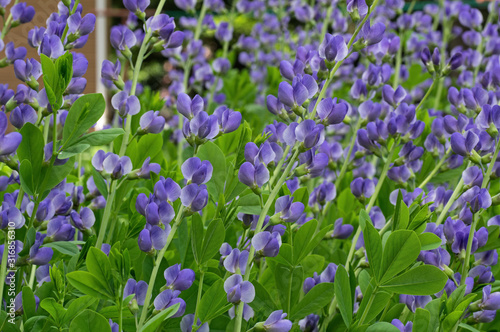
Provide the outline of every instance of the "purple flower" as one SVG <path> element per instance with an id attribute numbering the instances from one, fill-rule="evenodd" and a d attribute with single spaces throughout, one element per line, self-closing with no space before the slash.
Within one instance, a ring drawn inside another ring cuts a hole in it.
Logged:
<path id="1" fill-rule="evenodd" d="M 180 306 L 178 310 L 172 317 L 180 317 L 185 313 L 186 304 L 184 300 L 178 297 L 180 291 L 168 289 L 159 294 L 154 301 L 155 310 L 160 311 L 177 304 L 180 303 Z"/>
<path id="2" fill-rule="evenodd" d="M 255 235 L 252 239 L 252 244 L 258 254 L 263 257 L 276 257 L 278 254 L 282 243 L 280 234 L 277 232 L 270 232 L 264 231 Z"/>
<path id="3" fill-rule="evenodd" d="M 102 64 L 101 75 L 102 78 L 107 80 L 114 81 L 112 82 L 117 81 L 121 79 L 120 77 L 121 69 L 121 63 L 118 59 L 115 64 L 108 60 L 104 60 Z"/>
<path id="4" fill-rule="evenodd" d="M 141 280 L 137 282 L 135 279 L 129 278 L 131 279 L 128 279 L 126 284 L 123 290 L 123 299 L 133 294 L 134 296 L 131 301 L 136 301 L 138 305 L 144 305 L 144 303 L 146 296 L 148 286 L 146 282 Z"/>
<path id="5" fill-rule="evenodd" d="M 180 197 L 182 203 L 189 211 L 194 212 L 200 211 L 207 205 L 208 201 L 208 193 L 207 189 L 205 185 L 197 185 L 196 183 L 192 183 L 182 188 Z"/>
<path id="6" fill-rule="evenodd" d="M 152 178 L 151 177 L 151 172 L 157 174 L 161 171 L 161 167 L 159 164 L 155 163 L 150 163 L 151 157 L 148 156 L 145 160 L 141 168 L 136 174 L 139 178 L 148 179 Z"/>
<path id="7" fill-rule="evenodd" d="M 196 0 L 174 0 L 176 6 L 183 10 L 188 12 L 193 11 L 196 5 Z"/>
<path id="8" fill-rule="evenodd" d="M 12 16 L 14 26 L 16 25 L 31 22 L 35 14 L 35 10 L 33 6 L 27 6 L 27 4 L 23 2 L 22 2 L 13 6 L 10 11 Z"/>
<path id="9" fill-rule="evenodd" d="M 62 42 L 60 38 L 56 35 L 44 35 L 44 36 L 40 44 L 38 51 L 39 54 L 43 54 L 49 57 L 50 58 L 55 59 L 63 55 L 64 53 L 64 47 Z"/>
<path id="10" fill-rule="evenodd" d="M 321 58 L 325 59 L 330 62 L 337 61 L 337 62 L 345 59 L 348 54 L 348 51 L 346 43 L 343 37 L 339 35 L 334 36 L 328 33 L 326 33 L 325 37 L 319 47 L 318 53 Z"/>
<path id="11" fill-rule="evenodd" d="M 192 100 L 188 95 L 184 93 L 180 93 L 177 97 L 177 111 L 183 115 L 190 120 L 198 114 L 204 110 L 204 100 L 197 94 Z"/>
<path id="12" fill-rule="evenodd" d="M 311 207 L 318 203 L 320 207 L 324 206 L 326 202 L 329 202 L 334 200 L 336 196 L 336 189 L 334 183 L 324 182 L 317 187 L 316 187 L 310 195 L 308 203 Z"/>
<path id="13" fill-rule="evenodd" d="M 76 12 L 75 14 L 71 15 L 68 19 L 68 38 L 71 42 L 75 40 L 82 36 L 85 36 L 94 31 L 96 18 L 94 14 L 87 14 L 82 18 L 80 13 Z"/>
<path id="14" fill-rule="evenodd" d="M 195 279 L 195 274 L 193 270 L 189 269 L 185 269 L 181 270 L 181 264 L 176 264 L 164 270 L 164 276 L 166 280 L 166 286 L 171 289 L 181 291 L 186 290 L 191 287 Z"/>
<path id="15" fill-rule="evenodd" d="M 480 323 L 489 323 L 493 321 L 495 319 L 496 315 L 496 310 L 485 310 L 483 311 L 474 312 L 473 314 L 473 318 L 475 322 Z"/>
<path id="16" fill-rule="evenodd" d="M 12 125 L 19 129 L 21 129 L 27 122 L 34 124 L 37 122 L 38 117 L 36 111 L 29 105 L 25 104 L 21 104 L 21 105 L 13 109 L 10 114 L 9 119 Z"/>
<path id="17" fill-rule="evenodd" d="M 32 264 L 37 265 L 44 265 L 49 263 L 53 256 L 53 252 L 52 248 L 46 247 L 39 247 L 43 244 L 43 240 L 47 236 L 37 232 L 33 246 L 30 248 L 29 257 L 28 261 Z"/>
<path id="18" fill-rule="evenodd" d="M 240 273 L 244 274 L 246 270 L 246 266 L 248 259 L 249 252 L 246 250 L 241 251 L 236 248 L 231 250 L 229 246 L 230 253 L 225 256 L 223 264 L 226 270 L 234 274 L 237 272 L 239 268 Z M 222 256 L 223 247 L 221 247 L 221 254 Z"/>
<path id="19" fill-rule="evenodd" d="M 164 248 L 166 244 L 167 240 L 169 234 L 171 229 L 170 225 L 165 226 L 165 230 L 158 226 L 151 226 L 150 224 L 146 224 L 146 228 L 142 230 L 139 234 L 138 239 L 138 245 L 141 251 L 146 252 L 146 253 L 150 252 L 154 249 L 156 250 L 160 250 Z"/>
<path id="20" fill-rule="evenodd" d="M 277 199 L 275 203 L 275 211 L 276 215 L 271 218 L 271 221 L 278 223 L 281 222 L 295 222 L 299 219 L 302 214 L 304 210 L 304 204 L 301 202 L 293 202 L 293 197 L 287 196 L 282 196 Z M 280 221 L 275 221 L 276 218 Z"/>
<path id="21" fill-rule="evenodd" d="M 479 307 L 483 310 L 499 310 L 500 308 L 500 292 L 491 293 L 492 287 L 492 285 L 488 285 L 483 288 L 483 293 L 481 301 L 479 305 Z"/>
<path id="22" fill-rule="evenodd" d="M 360 19 L 358 18 L 363 17 L 367 14 L 368 10 L 368 7 L 365 0 L 347 0 L 347 11 L 356 19 Z"/>
<path id="23" fill-rule="evenodd" d="M 196 114 L 192 120 L 185 121 L 183 129 L 183 133 L 188 142 L 193 145 L 197 145 L 202 144 L 211 139 L 214 139 L 219 133 L 219 125 L 217 117 L 215 114 L 209 115 L 203 111 Z"/>
<path id="24" fill-rule="evenodd" d="M 343 102 L 336 103 L 336 100 L 329 98 L 325 98 L 318 104 L 317 111 L 319 118 L 324 121 L 324 125 L 329 125 L 342 123 L 348 111 L 348 107 L 347 103 Z"/>
<path id="25" fill-rule="evenodd" d="M 20 133 L 16 132 L 5 134 L 8 126 L 8 122 L 7 117 L 4 112 L 0 112 L 0 158 L 12 154 L 16 151 L 22 140 L 22 136 Z"/>
<path id="26" fill-rule="evenodd" d="M 367 46 L 375 44 L 380 42 L 382 39 L 384 35 L 385 30 L 385 26 L 382 22 L 378 22 L 374 24 L 372 26 L 369 19 L 363 26 L 361 30 L 361 37 L 363 41 L 363 43 Z"/>
<path id="27" fill-rule="evenodd" d="M 490 207 L 492 203 L 491 197 L 487 189 L 478 187 L 479 186 L 475 186 L 465 191 L 459 199 L 464 202 L 468 202 L 473 213 L 477 212 L 481 209 L 486 209 Z"/>
<path id="28" fill-rule="evenodd" d="M 129 48 L 133 47 L 137 41 L 136 35 L 129 29 L 123 25 L 118 26 L 113 26 L 111 29 L 110 38 L 111 44 L 117 51 L 121 51 L 130 52 Z"/>
<path id="29" fill-rule="evenodd" d="M 318 86 L 316 81 L 311 75 L 305 75 L 301 78 L 296 76 L 293 81 L 291 86 L 288 82 L 280 82 L 278 90 L 278 97 L 280 101 L 285 105 L 293 109 L 295 109 L 304 104 L 307 100 L 312 98 L 316 94 L 318 90 Z"/>
<path id="30" fill-rule="evenodd" d="M 320 124 L 316 124 L 314 120 L 308 119 L 298 124 L 295 122 L 291 123 L 287 129 L 283 133 L 283 137 L 287 145 L 294 145 L 296 141 L 302 142 L 302 148 L 307 150 L 320 145 L 324 142 L 324 126 Z"/>
<path id="31" fill-rule="evenodd" d="M 148 111 L 141 116 L 140 123 L 141 133 L 150 133 L 157 134 L 162 132 L 164 128 L 166 120 L 163 116 L 159 115 L 159 111 Z"/>
<path id="32" fill-rule="evenodd" d="M 52 241 L 70 241 L 74 239 L 75 232 L 75 228 L 70 224 L 65 216 L 57 216 L 49 221 L 47 225 L 47 237 Z"/>
<path id="33" fill-rule="evenodd" d="M 201 161 L 198 157 L 193 157 L 188 159 L 183 163 L 181 167 L 181 171 L 188 183 L 194 183 L 200 185 L 206 183 L 212 178 L 213 168 L 211 164 L 208 160 Z"/>
<path id="34" fill-rule="evenodd" d="M 194 314 L 188 314 L 183 317 L 181 321 L 180 326 L 181 332 L 191 332 L 193 327 L 194 321 Z M 198 317 L 197 322 L 197 327 L 198 327 L 196 331 L 203 332 L 209 332 L 209 327 L 208 323 L 200 324 L 202 323 L 200 319 Z"/>
<path id="35" fill-rule="evenodd" d="M 86 207 L 83 207 L 79 213 L 75 210 L 71 211 L 70 218 L 71 221 L 75 227 L 82 231 L 91 229 L 95 222 L 95 216 L 93 212 L 90 208 Z"/>
<path id="36" fill-rule="evenodd" d="M 130 96 L 126 91 L 121 91 L 116 94 L 112 97 L 111 102 L 112 106 L 119 112 L 120 116 L 124 117 L 128 115 L 134 115 L 140 113 L 141 106 L 138 98 L 134 95 Z"/>
<path id="37" fill-rule="evenodd" d="M 431 296 L 417 296 L 401 294 L 399 298 L 400 302 L 401 303 L 405 303 L 408 308 L 413 312 L 415 312 L 417 308 L 422 308 L 424 307 L 432 300 Z"/>
<path id="38" fill-rule="evenodd" d="M 284 318 L 288 315 L 281 310 L 272 312 L 265 322 L 261 322 L 256 324 L 256 328 L 257 327 L 264 331 L 275 332 L 289 332 L 292 328 L 292 322 Z"/>
<path id="39" fill-rule="evenodd" d="M 301 330 L 301 331 L 305 331 L 309 332 L 318 331 L 318 325 L 320 320 L 320 316 L 315 314 L 310 314 L 303 319 L 299 321 L 299 326 Z"/>
<path id="40" fill-rule="evenodd" d="M 465 138 L 461 133 L 456 132 L 451 135 L 450 142 L 453 152 L 464 157 L 470 156 L 475 147 L 479 142 L 479 137 L 473 132 L 469 130 L 465 134 Z"/>
<path id="41" fill-rule="evenodd" d="M 161 222 L 166 225 L 167 225 L 172 221 L 175 216 L 175 211 L 169 203 L 165 201 L 158 200 L 152 195 L 148 198 L 144 193 L 140 193 L 137 197 L 136 204 L 136 208 L 138 212 L 142 215 L 146 217 L 147 223 L 151 225 L 157 225 Z"/>
<path id="42" fill-rule="evenodd" d="M 404 324 L 398 319 L 393 319 L 391 322 L 391 324 L 398 328 L 400 332 L 412 332 L 413 328 L 413 322 L 411 321 L 409 321 L 405 324 Z"/>
<path id="43" fill-rule="evenodd" d="M 141 12 L 145 12 L 146 8 L 150 5 L 150 0 L 123 0 L 124 7 L 128 9 L 131 12 L 137 15 L 141 13 Z"/>
<path id="44" fill-rule="evenodd" d="M 464 26 L 472 29 L 476 29 L 477 30 L 481 28 L 483 17 L 479 9 L 468 7 L 463 7 L 458 16 L 460 23 Z"/>
<path id="45" fill-rule="evenodd" d="M 127 156 L 120 157 L 117 155 L 110 152 L 106 153 L 102 150 L 99 150 L 94 156 L 92 160 L 92 164 L 96 170 L 110 174 L 115 179 L 121 178 L 123 175 L 127 175 L 132 169 L 132 164 L 130 158 Z"/>
<path id="46" fill-rule="evenodd" d="M 247 281 L 243 281 L 242 276 L 238 274 L 234 274 L 226 279 L 224 283 L 224 289 L 227 294 L 227 298 L 228 302 L 235 303 L 237 304 L 241 302 L 245 303 L 249 303 L 253 301 L 255 297 L 255 289 L 251 282 Z"/>
<path id="47" fill-rule="evenodd" d="M 251 162 L 244 162 L 241 166 L 238 173 L 238 178 L 240 182 L 248 186 L 252 189 L 256 189 L 260 188 L 269 181 L 269 172 L 265 165 L 261 163 L 256 163 L 258 164 L 254 166 Z"/>
<path id="48" fill-rule="evenodd" d="M 235 131 L 240 126 L 242 117 L 241 113 L 230 109 L 223 105 L 218 107 L 214 111 L 214 113 L 217 117 L 221 133 L 229 133 Z"/>
<path id="49" fill-rule="evenodd" d="M 320 283 L 326 283 L 324 282 L 332 283 L 334 282 L 337 269 L 337 265 L 333 263 L 330 263 L 324 271 L 319 275 L 318 275 L 316 271 L 311 279 L 311 277 L 306 278 L 303 285 L 303 289 L 304 293 L 308 293 L 314 286 Z"/>
<path id="50" fill-rule="evenodd" d="M 154 190 L 155 196 L 161 200 L 173 202 L 179 198 L 181 194 L 181 189 L 179 185 L 170 178 L 165 179 L 162 175 L 159 181 L 155 185 Z"/>
<path id="51" fill-rule="evenodd" d="M 39 62 L 32 58 L 25 61 L 20 59 L 14 61 L 14 71 L 16 78 L 26 83 L 36 89 L 37 89 L 38 85 L 35 81 L 41 76 L 42 72 L 41 66 Z"/>
<path id="52" fill-rule="evenodd" d="M 334 225 L 334 229 L 332 234 L 332 238 L 339 239 L 346 239 L 352 234 L 353 230 L 353 226 L 349 224 L 343 224 L 343 220 L 344 219 L 340 218 L 335 221 Z"/>
<path id="53" fill-rule="evenodd" d="M 407 94 L 404 88 L 400 86 L 395 90 L 389 85 L 385 85 L 382 89 L 382 96 L 384 100 L 386 102 L 394 107 L 396 107 L 406 98 Z"/>
<path id="54" fill-rule="evenodd" d="M 358 198 L 370 198 L 373 194 L 375 190 L 375 183 L 373 180 L 369 179 L 364 179 L 360 177 L 358 177 L 352 181 L 350 186 L 352 194 Z"/>
<path id="55" fill-rule="evenodd" d="M 6 229 L 9 227 L 13 227 L 14 229 L 18 229 L 22 228 L 25 224 L 25 218 L 21 212 L 17 207 L 13 206 L 8 206 L 7 204 L 3 204 L 5 205 L 0 207 L 0 229 Z"/>
<path id="56" fill-rule="evenodd" d="M 217 28 L 215 35 L 216 39 L 220 42 L 230 42 L 233 36 L 233 29 L 231 25 L 227 22 L 221 22 Z"/>
<path id="57" fill-rule="evenodd" d="M 482 172 L 480 168 L 476 166 L 472 166 L 463 171 L 462 176 L 465 185 L 472 187 L 475 186 L 481 186 L 483 181 L 483 176 Z"/>

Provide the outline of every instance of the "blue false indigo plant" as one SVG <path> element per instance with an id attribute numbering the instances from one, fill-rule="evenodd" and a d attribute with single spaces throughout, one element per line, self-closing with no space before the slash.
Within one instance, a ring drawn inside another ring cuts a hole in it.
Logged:
<path id="1" fill-rule="evenodd" d="M 108 116 L 103 95 L 86 93 L 88 61 L 80 51 L 94 32 L 96 18 L 76 0 L 61 0 L 50 16 L 36 19 L 47 24 L 30 29 L 26 39 L 38 55 L 27 59 L 27 49 L 5 41 L 9 32 L 41 15 L 25 2 L 1 0 L 0 67 L 12 66 L 19 86 L 0 85 L 0 240 L 1 331 L 10 331 L 255 331 L 494 331 L 499 324 L 500 292 L 496 283 L 500 229 L 498 179 L 500 175 L 500 73 L 499 2 L 491 1 L 484 12 L 462 2 L 445 0 L 421 7 L 399 0 L 295 1 L 233 0 L 229 6 L 221 0 L 174 0 L 187 15 L 175 20 L 165 12 L 166 1 L 122 0 L 129 15 L 126 22 L 110 28 L 111 57 L 101 64 L 101 78 L 110 95 Z M 153 54 L 162 59 L 164 91 L 155 91 L 141 83 Z"/>

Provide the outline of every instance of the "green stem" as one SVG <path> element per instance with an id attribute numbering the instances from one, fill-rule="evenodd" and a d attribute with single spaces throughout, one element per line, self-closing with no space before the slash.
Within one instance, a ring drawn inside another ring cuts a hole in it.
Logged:
<path id="1" fill-rule="evenodd" d="M 281 170 L 286 158 L 290 152 L 291 146 L 287 146 L 284 151 L 283 156 L 278 163 L 278 164 L 273 172 L 273 175 L 269 182 L 269 187 L 270 189 L 273 185 L 278 175 Z"/>
<path id="2" fill-rule="evenodd" d="M 461 282 L 462 285 L 465 284 L 465 281 L 468 274 L 469 265 L 472 246 L 475 231 L 479 218 L 479 213 L 476 212 L 474 215 L 472 225 L 471 223 L 468 239 L 464 261 L 464 263 L 462 267 Z"/>
<path id="3" fill-rule="evenodd" d="M 378 286 L 376 286 L 373 290 L 371 294 L 365 310 L 364 310 L 359 322 L 359 326 L 363 325 L 364 321 L 365 320 L 367 315 L 370 310 L 371 306 L 372 306 L 375 299 L 376 294 L 378 290 Z"/>
<path id="4" fill-rule="evenodd" d="M 197 322 L 198 315 L 199 309 L 200 304 L 202 295 L 203 284 L 205 272 L 201 269 L 200 270 L 200 279 L 198 289 L 196 305 L 194 316 L 193 326 L 192 327 L 192 331 L 196 331 L 198 329 Z"/>
<path id="5" fill-rule="evenodd" d="M 294 163 L 297 158 L 299 154 L 299 150 L 297 148 L 289 160 L 288 164 L 268 198 L 265 205 L 260 214 L 254 233 L 254 235 L 258 234 L 262 229 L 265 218 L 270 208 L 292 168 Z M 240 303 L 236 309 L 236 313 L 234 329 L 235 332 L 240 332 L 241 328 L 243 312 L 243 303 Z M 247 281 L 249 280 L 251 272 L 251 263 L 253 260 L 255 252 L 255 248 L 251 245 L 245 271 L 244 280 Z"/>
<path id="6" fill-rule="evenodd" d="M 353 131 L 349 148 L 347 155 L 343 163 L 339 174 L 335 181 L 335 187 L 338 188 L 346 173 L 348 167 L 350 163 L 350 160 L 356 140 L 357 136 L 357 131 L 358 131 L 360 127 L 362 122 L 361 118 L 359 119 L 358 119 L 354 128 Z"/>
<path id="7" fill-rule="evenodd" d="M 9 13 L 9 15 L 4 23 L 4 25 L 1 34 L 0 39 L 2 39 L 3 40 L 8 32 L 9 32 L 11 28 L 10 24 L 12 20 L 12 13 Z M 18 5 L 19 0 L 15 0 L 14 4 L 13 5 L 14 7 L 17 3 Z"/>
<path id="8" fill-rule="evenodd" d="M 489 182 L 497 157 L 500 151 L 500 136 L 497 141 L 494 153 L 492 157 L 492 159 L 489 165 L 486 173 L 484 177 L 483 176 L 482 188 L 486 188 Z"/>
<path id="9" fill-rule="evenodd" d="M 447 212 L 448 212 L 452 205 L 459 195 L 462 190 L 464 183 L 464 181 L 463 177 L 461 177 L 452 194 L 450 198 L 445 206 L 441 212 L 436 222 L 436 226 L 440 225 L 444 220 L 446 216 Z M 471 164 L 470 160 L 468 164 L 466 167 L 467 169 Z"/>
<path id="10" fill-rule="evenodd" d="M 426 92 L 426 93 L 420 102 L 417 106 L 415 110 L 415 112 L 418 112 L 423 105 L 424 103 L 430 95 L 434 88 L 436 84 L 440 79 L 441 78 L 435 77 L 431 85 Z"/>
<path id="11" fill-rule="evenodd" d="M 108 197 L 106 202 L 105 209 L 103 215 L 102 221 L 100 226 L 99 231 L 98 237 L 95 246 L 96 248 L 100 249 L 103 243 L 105 235 L 110 218 L 111 213 L 114 201 L 116 189 L 116 184 L 117 184 L 116 180 L 111 180 L 109 194 L 108 192 Z"/>
<path id="12" fill-rule="evenodd" d="M 3 300 L 3 292 L 4 288 L 7 269 L 8 249 L 9 244 L 7 232 L 4 232 L 4 247 L 1 264 L 0 271 L 0 299 Z"/>
<path id="13" fill-rule="evenodd" d="M 434 176 L 440 169 L 452 151 L 451 147 L 449 147 L 445 154 L 431 172 L 418 186 L 418 188 L 423 188 Z"/>
<path id="14" fill-rule="evenodd" d="M 182 204 L 177 214 L 177 215 L 167 239 L 166 245 L 160 251 L 157 256 L 153 270 L 148 283 L 148 287 L 144 304 L 142 310 L 137 330 L 140 331 L 145 322 L 148 311 L 148 308 L 151 300 L 153 289 L 156 279 L 160 265 L 168 248 L 174 237 L 177 229 L 181 222 L 183 218 L 184 211 L 184 207 Z"/>
<path id="15" fill-rule="evenodd" d="M 328 25 L 330 24 L 330 19 L 332 15 L 334 7 L 334 6 L 330 4 L 330 5 L 328 8 L 325 19 L 324 19 L 322 28 L 321 32 L 321 36 L 319 40 L 321 42 L 322 42 L 326 34 L 328 29 Z"/>
<path id="16" fill-rule="evenodd" d="M 396 90 L 399 85 L 400 74 L 402 62 L 402 56 L 404 44 L 403 40 L 404 36 L 403 34 L 399 34 L 400 36 L 400 45 L 398 49 L 396 57 L 395 70 L 394 78 L 393 83 L 393 89 Z"/>

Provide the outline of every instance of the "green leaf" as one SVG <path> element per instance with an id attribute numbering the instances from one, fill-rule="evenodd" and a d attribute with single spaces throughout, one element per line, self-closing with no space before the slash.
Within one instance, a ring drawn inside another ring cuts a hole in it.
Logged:
<path id="1" fill-rule="evenodd" d="M 420 242 L 415 232 L 407 230 L 397 230 L 390 234 L 384 249 L 384 253 L 378 279 L 382 285 L 416 261 L 420 251 Z"/>
<path id="2" fill-rule="evenodd" d="M 431 295 L 442 290 L 445 285 L 448 278 L 439 268 L 431 265 L 421 265 L 406 272 L 388 281 L 381 286 L 386 290 L 400 294 L 417 295 Z"/>
<path id="3" fill-rule="evenodd" d="M 209 225 L 203 239 L 203 244 L 201 250 L 200 264 L 204 264 L 210 260 L 219 250 L 221 246 L 224 242 L 225 236 L 225 228 L 223 223 L 221 219 L 214 219 Z"/>
<path id="4" fill-rule="evenodd" d="M 139 331 L 140 332 L 153 332 L 155 331 L 159 328 L 163 321 L 169 318 L 175 314 L 178 310 L 179 309 L 180 303 L 179 303 L 172 306 L 162 310 L 160 313 L 154 316 L 149 320 L 146 323 Z"/>
<path id="5" fill-rule="evenodd" d="M 211 180 L 206 184 L 208 191 L 214 200 L 218 200 L 220 194 L 224 193 L 224 186 L 226 179 L 226 168 L 225 157 L 223 153 L 219 147 L 212 142 L 207 142 L 199 148 L 196 156 L 202 160 L 209 160 L 213 167 L 213 172 Z"/>
<path id="6" fill-rule="evenodd" d="M 340 265 L 337 270 L 335 277 L 335 281 L 334 285 L 335 291 L 335 295 L 338 305 L 340 313 L 347 327 L 350 327 L 352 321 L 353 307 L 353 297 L 351 291 L 351 287 L 349 277 L 347 272 L 344 266 Z"/>
<path id="7" fill-rule="evenodd" d="M 432 233 L 423 233 L 418 235 L 419 240 L 421 244 L 421 250 L 431 250 L 436 249 L 440 247 L 442 242 L 440 238 L 436 235 Z"/>
<path id="8" fill-rule="evenodd" d="M 56 323 L 58 325 L 60 325 L 65 315 L 66 311 L 66 309 L 59 303 L 53 298 L 47 298 L 43 300 L 42 300 L 40 304 L 41 307 L 49 313 Z"/>
<path id="9" fill-rule="evenodd" d="M 223 280 L 219 279 L 212 284 L 212 285 L 205 293 L 202 298 L 199 305 L 199 317 L 202 322 L 206 322 L 211 320 L 224 313 L 228 304 L 227 300 L 227 296 L 224 290 L 224 284 Z"/>
<path id="10" fill-rule="evenodd" d="M 413 320 L 413 329 L 416 331 L 428 331 L 429 329 L 430 320 L 431 316 L 429 311 L 421 308 L 417 308 L 415 314 L 415 316 Z"/>
<path id="11" fill-rule="evenodd" d="M 377 322 L 377 323 L 370 325 L 366 330 L 366 332 L 400 332 L 400 330 L 395 326 L 387 322 Z M 417 331 L 419 330 L 414 330 Z"/>
<path id="12" fill-rule="evenodd" d="M 20 163 L 19 172 L 20 178 L 20 182 L 21 186 L 26 193 L 31 196 L 35 196 L 34 195 L 37 189 L 37 185 L 35 182 L 35 178 L 33 172 L 32 166 L 29 160 L 25 159 Z"/>
<path id="13" fill-rule="evenodd" d="M 111 328 L 108 321 L 105 317 L 98 313 L 88 309 L 85 309 L 77 316 L 73 320 L 70 325 L 69 332 L 93 332 L 97 331 L 102 332 L 111 332 Z"/>
<path id="14" fill-rule="evenodd" d="M 192 216 L 191 229 L 191 242 L 193 254 L 194 258 L 198 265 L 200 265 L 200 259 L 202 255 L 202 248 L 204 233 L 204 229 L 200 214 L 195 214 Z"/>
<path id="15" fill-rule="evenodd" d="M 66 323 L 70 321 L 83 310 L 95 304 L 95 303 L 99 300 L 91 296 L 87 295 L 85 296 L 79 297 L 73 300 L 68 307 L 63 319 L 62 323 Z"/>
<path id="16" fill-rule="evenodd" d="M 462 311 L 455 311 L 446 316 L 442 322 L 442 331 L 452 331 L 454 328 L 459 322 L 464 314 L 464 312 Z"/>
<path id="17" fill-rule="evenodd" d="M 294 236 L 293 243 L 293 264 L 297 265 L 306 255 L 307 257 L 308 252 L 306 252 L 308 245 L 313 238 L 317 228 L 317 224 L 318 224 L 316 220 L 310 220 L 301 227 L 298 230 Z"/>
<path id="18" fill-rule="evenodd" d="M 320 283 L 312 288 L 291 310 L 290 319 L 294 320 L 302 318 L 312 313 L 316 313 L 332 301 L 334 294 L 334 283 Z"/>
<path id="19" fill-rule="evenodd" d="M 23 287 L 22 290 L 22 299 L 23 309 L 25 317 L 29 318 L 35 316 L 36 312 L 36 305 L 35 298 L 33 292 L 30 287 Z"/>
<path id="20" fill-rule="evenodd" d="M 85 144 L 91 146 L 97 146 L 106 145 L 110 143 L 117 137 L 124 134 L 124 130 L 120 128 L 112 128 L 110 129 L 100 130 L 89 133 L 81 137 L 75 144 L 80 145 Z"/>
<path id="21" fill-rule="evenodd" d="M 295 267 L 295 268 L 278 263 L 275 268 L 274 275 L 276 287 L 278 291 L 279 299 L 282 307 L 286 312 L 290 312 L 290 310 L 296 302 L 298 302 L 299 295 L 302 288 L 303 278 L 303 270 L 301 266 Z"/>
<path id="22" fill-rule="evenodd" d="M 70 284 L 83 293 L 89 295 L 102 299 L 106 300 L 110 299 L 114 299 L 113 295 L 109 292 L 107 283 L 105 284 L 89 272 L 83 271 L 75 271 L 67 274 L 67 278 Z"/>
<path id="23" fill-rule="evenodd" d="M 363 232 L 363 236 L 368 260 L 370 263 L 370 267 L 373 272 L 373 274 L 377 279 L 381 272 L 382 256 L 382 242 L 380 236 L 378 232 L 374 227 L 367 212 L 365 210 L 361 210 L 360 215 L 360 225 L 362 225 Z"/>
<path id="24" fill-rule="evenodd" d="M 105 180 L 101 174 L 93 167 L 92 168 L 92 176 L 95 184 L 100 193 L 105 197 L 109 196 L 108 195 L 108 188 L 106 184 Z"/>
<path id="25" fill-rule="evenodd" d="M 62 254 L 73 256 L 79 253 L 79 250 L 76 244 L 71 242 L 62 241 L 58 241 L 56 242 L 48 243 L 43 245 L 43 247 L 49 247 L 54 249 L 58 251 Z"/>
<path id="26" fill-rule="evenodd" d="M 113 285 L 113 280 L 110 261 L 107 255 L 99 249 L 92 247 L 89 251 L 87 255 L 86 262 L 87 270 L 91 273 L 98 279 L 108 286 L 106 289 L 112 293 Z"/>
<path id="27" fill-rule="evenodd" d="M 363 319 L 363 323 L 369 323 L 384 309 L 391 298 L 392 294 L 380 289 L 375 286 L 375 280 L 376 279 L 372 278 L 366 290 L 363 294 L 363 299 L 358 310 L 357 316 L 359 319 Z"/>
<path id="28" fill-rule="evenodd" d="M 102 94 L 97 93 L 91 94 L 84 95 L 77 99 L 71 107 L 68 113 L 63 131 L 63 146 L 67 147 L 72 145 L 79 140 L 81 135 L 87 132 L 100 118 L 103 114 L 106 106 L 106 103 Z"/>
<path id="29" fill-rule="evenodd" d="M 267 317 L 274 311 L 279 309 L 279 308 L 272 298 L 271 296 L 264 286 L 257 281 L 255 279 L 252 283 L 255 289 L 255 297 L 251 304 L 252 307 L 258 312 Z"/>
<path id="30" fill-rule="evenodd" d="M 63 181 L 67 176 L 74 168 L 74 162 L 75 162 L 74 158 L 70 158 L 64 165 L 54 166 L 50 169 L 50 173 L 44 175 L 49 178 L 46 180 L 44 188 L 40 188 L 40 190 L 46 191 L 50 190 Z"/>
<path id="31" fill-rule="evenodd" d="M 81 153 L 87 150 L 91 146 L 88 144 L 74 144 L 74 145 L 67 147 L 62 151 L 58 154 L 58 158 L 61 159 L 65 159 Z"/>

